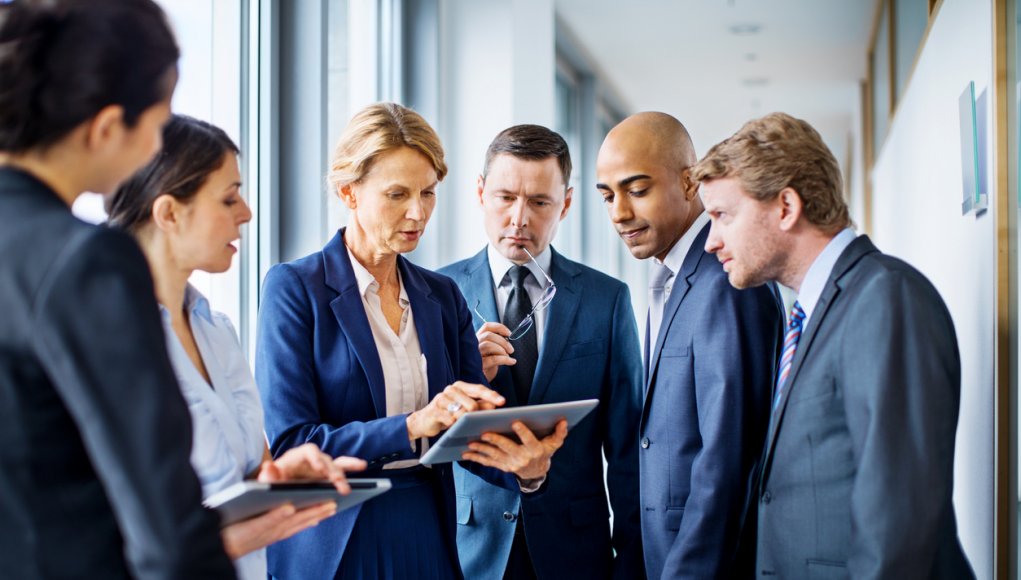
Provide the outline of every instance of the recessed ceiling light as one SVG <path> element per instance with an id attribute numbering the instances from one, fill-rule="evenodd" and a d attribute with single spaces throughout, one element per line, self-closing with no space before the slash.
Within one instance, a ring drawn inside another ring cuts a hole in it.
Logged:
<path id="1" fill-rule="evenodd" d="M 747 36 L 757 34 L 762 30 L 762 26 L 754 23 L 745 23 L 729 26 L 729 32 L 735 35 L 742 36 Z"/>
<path id="2" fill-rule="evenodd" d="M 770 83 L 770 79 L 766 77 L 751 77 L 742 79 L 742 84 L 747 87 L 762 87 L 766 86 Z"/>

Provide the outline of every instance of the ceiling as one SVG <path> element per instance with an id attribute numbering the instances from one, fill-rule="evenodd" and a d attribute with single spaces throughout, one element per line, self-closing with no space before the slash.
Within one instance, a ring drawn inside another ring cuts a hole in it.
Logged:
<path id="1" fill-rule="evenodd" d="M 866 48 L 875 4 L 874 0 L 555 0 L 558 22 L 577 49 L 628 113 L 651 109 L 672 113 L 688 127 L 699 155 L 738 129 L 745 121 L 775 111 L 783 111 L 811 122 L 821 133 L 842 163 L 850 134 L 857 132 L 860 83 L 865 77 Z"/>

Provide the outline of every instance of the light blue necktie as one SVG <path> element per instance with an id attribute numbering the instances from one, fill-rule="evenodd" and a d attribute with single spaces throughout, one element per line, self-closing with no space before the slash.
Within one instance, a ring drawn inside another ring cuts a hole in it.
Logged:
<path id="1" fill-rule="evenodd" d="M 793 304 L 789 325 L 785 336 L 777 379 L 773 407 L 774 413 L 778 407 L 783 393 L 782 389 L 791 370 L 793 358 L 802 332 L 802 325 L 806 315 L 799 302 Z"/>
<path id="2" fill-rule="evenodd" d="M 653 261 L 650 268 L 650 281 L 649 285 L 650 293 L 649 324 L 649 343 L 646 347 L 650 360 L 657 342 L 659 330 L 661 325 L 665 303 L 667 299 L 667 284 L 673 273 L 669 268 L 660 263 Z"/>

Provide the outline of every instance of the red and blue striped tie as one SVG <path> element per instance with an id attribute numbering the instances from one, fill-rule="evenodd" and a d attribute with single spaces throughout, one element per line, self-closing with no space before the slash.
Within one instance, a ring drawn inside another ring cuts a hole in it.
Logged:
<path id="1" fill-rule="evenodd" d="M 785 336 L 776 386 L 776 392 L 773 407 L 773 412 L 778 408 L 782 394 L 782 388 L 791 370 L 793 358 L 802 332 L 802 324 L 806 314 L 797 300 L 792 307 L 790 322 Z"/>

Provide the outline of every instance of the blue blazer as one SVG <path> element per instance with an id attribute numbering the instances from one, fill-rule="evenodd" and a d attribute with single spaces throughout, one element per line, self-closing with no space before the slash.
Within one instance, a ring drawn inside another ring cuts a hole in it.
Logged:
<path id="1" fill-rule="evenodd" d="M 642 528 L 646 567 L 650 578 L 726 578 L 752 575 L 754 567 L 754 518 L 746 522 L 754 472 L 763 449 L 769 417 L 773 377 L 782 342 L 784 311 L 773 284 L 746 290 L 733 289 L 718 259 L 702 250 L 711 225 L 706 225 L 696 238 L 683 263 L 666 304 L 655 350 L 648 359 L 648 380 L 641 425 L 640 447 Z"/>
<path id="2" fill-rule="evenodd" d="M 386 417 L 384 377 L 375 344 L 341 231 L 320 252 L 271 268 L 265 279 L 257 339 L 256 376 L 266 413 L 266 429 L 273 455 L 310 441 L 329 454 L 363 457 L 371 463 L 365 477 L 386 476 L 380 471 L 384 463 L 416 458 L 407 438 L 406 415 Z M 448 278 L 412 264 L 400 256 L 397 262 L 414 315 L 422 351 L 426 358 L 430 400 L 455 380 L 486 384 L 468 307 L 455 284 Z M 268 549 L 269 573 L 280 578 L 333 579 L 360 510 L 356 506 Z M 455 544 L 455 510 L 453 481 L 449 464 L 435 467 L 442 483 L 436 492 L 452 552 Z"/>
<path id="3" fill-rule="evenodd" d="M 544 342 L 528 401 L 517 401 L 509 368 L 501 367 L 491 386 L 507 398 L 508 405 L 550 403 L 595 398 L 601 401 L 596 411 L 572 429 L 562 448 L 554 455 L 546 486 L 538 494 L 522 494 L 516 486 L 497 486 L 480 477 L 472 464 L 454 466 L 457 495 L 457 547 L 466 579 L 501 579 L 510 553 L 519 508 L 523 515 L 525 535 L 535 570 L 540 578 L 641 578 L 643 574 L 638 507 L 637 432 L 641 401 L 641 353 L 628 288 L 622 282 L 567 259 L 553 251 L 550 274 L 559 289 L 548 310 Z M 486 249 L 473 257 L 439 270 L 453 278 L 472 304 L 480 300 L 479 311 L 490 320 L 499 320 L 492 277 Z M 603 474 L 603 452 L 608 462 L 607 480 L 614 516 L 612 537 Z"/>

